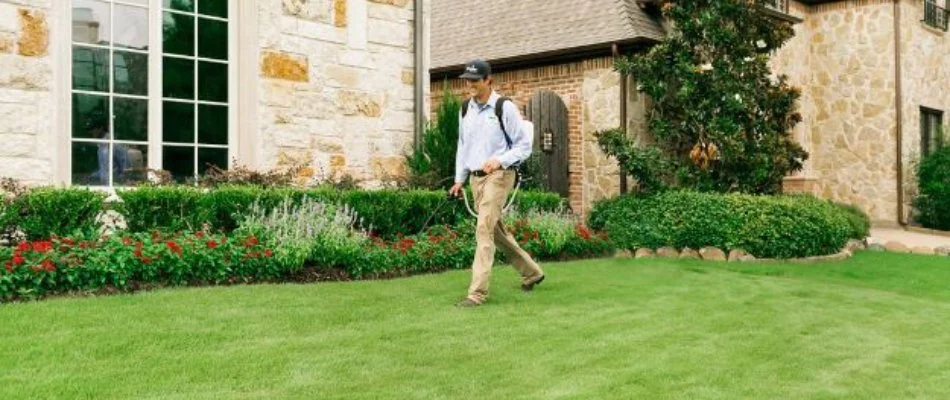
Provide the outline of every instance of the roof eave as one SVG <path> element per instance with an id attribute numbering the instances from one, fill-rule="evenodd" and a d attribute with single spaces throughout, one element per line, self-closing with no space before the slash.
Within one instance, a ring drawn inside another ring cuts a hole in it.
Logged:
<path id="1" fill-rule="evenodd" d="M 637 37 L 620 41 L 614 41 L 578 47 L 541 52 L 487 60 L 492 66 L 493 73 L 498 73 L 506 71 L 562 63 L 612 55 L 614 50 L 614 46 L 618 46 L 619 52 L 624 53 L 646 47 L 659 42 L 655 39 L 644 37 Z M 429 72 L 432 79 L 453 78 L 464 68 L 464 64 L 449 65 L 431 68 Z"/>

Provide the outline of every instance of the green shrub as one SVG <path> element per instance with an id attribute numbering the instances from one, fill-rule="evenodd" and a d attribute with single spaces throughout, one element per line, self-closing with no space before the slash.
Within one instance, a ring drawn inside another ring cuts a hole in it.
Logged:
<path id="1" fill-rule="evenodd" d="M 863 211 L 854 205 L 846 204 L 834 203 L 845 215 L 851 227 L 849 238 L 853 239 L 862 240 L 869 236 L 871 224 L 869 216 Z"/>
<path id="2" fill-rule="evenodd" d="M 202 224 L 197 212 L 203 192 L 193 187 L 181 186 L 179 187 L 143 187 L 135 189 L 116 191 L 122 201 L 115 207 L 125 218 L 128 230 L 134 232 L 146 232 L 156 229 L 172 231 L 183 230 L 199 230 Z"/>
<path id="3" fill-rule="evenodd" d="M 923 158 L 917 168 L 917 178 L 920 194 L 915 200 L 914 205 L 918 212 L 917 221 L 924 226 L 931 229 L 950 230 L 950 145 L 940 148 L 930 155 Z"/>
<path id="4" fill-rule="evenodd" d="M 425 129 L 419 148 L 404 155 L 407 167 L 410 173 L 409 182 L 411 187 L 430 189 L 446 189 L 454 183 L 455 159 L 458 142 L 460 101 L 446 86 L 443 92 L 442 100 L 435 114 L 435 121 Z"/>
<path id="5" fill-rule="evenodd" d="M 700 193 L 688 191 L 672 191 L 650 196 L 624 196 L 596 203 L 590 215 L 590 228 L 605 230 L 618 247 L 632 249 L 644 247 L 655 248 L 665 246 L 698 248 L 712 246 L 728 250 L 740 248 L 759 258 L 792 258 L 831 254 L 839 251 L 855 230 L 849 221 L 849 213 L 831 203 L 808 196 L 770 196 Z"/>
<path id="6" fill-rule="evenodd" d="M 166 187 L 142 188 L 118 193 L 123 201 L 122 209 L 130 230 L 137 232 L 196 229 L 206 222 L 214 228 L 228 232 L 238 228 L 238 223 L 256 202 L 264 209 L 272 209 L 281 204 L 285 198 L 291 198 L 296 205 L 306 196 L 327 204 L 349 205 L 360 217 L 359 226 L 385 237 L 390 237 L 400 234 L 415 234 L 432 225 L 453 225 L 470 217 L 461 202 L 446 202 L 444 191 L 408 190 L 371 190 L 295 189 L 291 188 L 265 189 L 254 186 L 223 186 L 210 190 L 187 187 Z M 557 194 L 542 192 L 522 191 L 517 195 L 516 206 L 520 209 L 556 210 L 564 204 Z"/>
<path id="7" fill-rule="evenodd" d="M 78 232 L 93 233 L 99 229 L 97 218 L 104 207 L 105 193 L 91 190 L 74 188 L 36 188 L 19 196 L 4 210 L 2 220 L 6 229 L 13 229 L 18 228 L 30 239 L 48 238 L 55 235 L 72 235 Z"/>

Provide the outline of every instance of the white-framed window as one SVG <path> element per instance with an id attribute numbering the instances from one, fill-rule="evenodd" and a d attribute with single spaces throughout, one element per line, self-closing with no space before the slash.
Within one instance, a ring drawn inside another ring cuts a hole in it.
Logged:
<path id="1" fill-rule="evenodd" d="M 69 41 L 70 74 L 68 125 L 69 184 L 97 187 L 127 186 L 147 179 L 147 169 L 168 170 L 177 181 L 186 181 L 206 171 L 209 163 L 226 169 L 235 155 L 236 109 L 235 98 L 237 33 L 235 19 L 238 0 L 62 0 L 69 2 L 72 26 Z"/>

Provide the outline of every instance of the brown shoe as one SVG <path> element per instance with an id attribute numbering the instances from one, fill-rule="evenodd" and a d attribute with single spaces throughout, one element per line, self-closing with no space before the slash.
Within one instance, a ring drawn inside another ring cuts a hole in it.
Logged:
<path id="1" fill-rule="evenodd" d="M 525 284 L 522 285 L 522 290 L 526 292 L 529 292 L 533 290 L 534 286 L 538 285 L 544 281 L 545 277 L 543 274 L 539 279 L 533 282 Z"/>
<path id="2" fill-rule="evenodd" d="M 470 308 L 479 306 L 482 304 L 468 298 L 465 299 L 457 303 L 456 304 L 457 307 L 466 308 Z"/>

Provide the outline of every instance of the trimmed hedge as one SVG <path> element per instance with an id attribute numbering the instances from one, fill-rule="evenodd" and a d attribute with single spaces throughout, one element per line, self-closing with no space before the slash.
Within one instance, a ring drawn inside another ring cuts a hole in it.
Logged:
<path id="1" fill-rule="evenodd" d="M 950 230 L 950 146 L 945 146 L 922 159 L 917 170 L 917 179 L 919 183 L 920 194 L 913 204 L 919 213 L 916 218 L 924 227 L 941 230 Z"/>
<path id="2" fill-rule="evenodd" d="M 4 231 L 11 231 L 16 228 L 22 230 L 30 240 L 45 238 L 57 235 L 72 235 L 78 232 L 88 233 L 97 231 L 99 227 L 97 218 L 103 209 L 106 194 L 102 192 L 75 188 L 37 188 L 18 196 L 13 202 L 3 209 L 0 218 L 0 228 Z"/>
<path id="3" fill-rule="evenodd" d="M 235 229 L 242 214 L 251 208 L 255 201 L 265 208 L 272 208 L 281 203 L 284 198 L 292 198 L 296 204 L 305 196 L 331 204 L 347 204 L 355 210 L 361 219 L 361 226 L 383 236 L 419 233 L 425 226 L 440 225 L 453 225 L 470 217 L 461 202 L 451 202 L 445 205 L 445 192 L 416 190 L 358 190 L 342 191 L 330 189 L 264 189 L 254 186 L 226 186 L 211 190 L 186 187 L 144 187 L 117 193 L 124 202 L 117 207 L 127 220 L 129 230 L 135 232 L 158 230 L 199 229 L 203 223 L 208 223 L 214 228 L 229 232 Z M 564 204 L 558 194 L 539 192 L 519 192 L 516 204 L 519 208 L 546 211 L 556 210 Z"/>
<path id="4" fill-rule="evenodd" d="M 738 194 L 720 194 L 685 191 L 671 191 L 649 196 L 622 196 L 597 203 L 591 211 L 589 225 L 592 229 L 604 230 L 619 248 L 633 249 L 646 247 L 655 248 L 666 246 L 697 249 L 708 245 L 727 250 L 740 248 L 759 258 L 794 258 L 832 254 L 841 250 L 849 238 L 863 238 L 862 233 L 867 231 L 867 217 L 855 209 L 804 195 L 778 196 L 761 196 Z"/>

